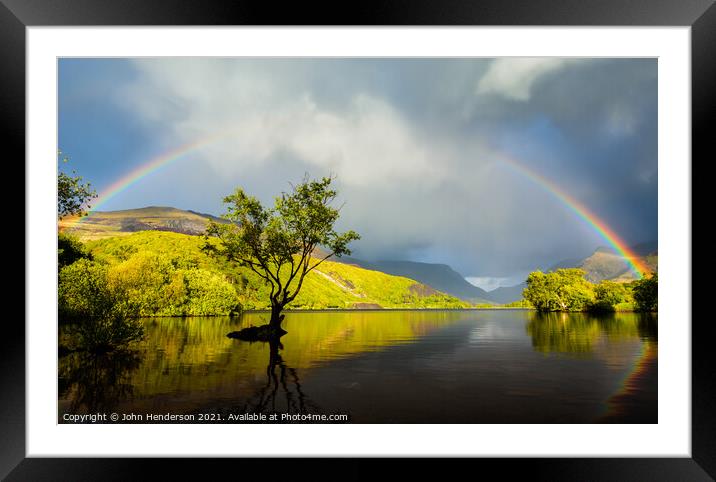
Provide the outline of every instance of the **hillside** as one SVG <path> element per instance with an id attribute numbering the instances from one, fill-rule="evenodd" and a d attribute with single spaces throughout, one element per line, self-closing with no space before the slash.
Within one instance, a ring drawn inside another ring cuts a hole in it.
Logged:
<path id="1" fill-rule="evenodd" d="M 171 232 L 195 236 L 203 233 L 207 223 L 211 219 L 220 222 L 227 222 L 222 219 L 211 215 L 169 207 L 153 207 L 116 211 L 94 212 L 77 223 L 78 218 L 65 218 L 59 222 L 59 230 L 70 232 L 84 241 L 91 241 L 122 237 L 149 230 Z M 345 257 L 330 263 L 334 272 L 338 272 L 334 265 L 350 266 L 413 280 L 426 287 L 416 289 L 424 294 L 433 291 L 446 294 L 472 304 L 507 303 L 521 299 L 524 283 L 514 286 L 501 288 L 488 292 L 471 284 L 448 265 L 407 261 L 366 261 L 350 257 Z M 594 283 L 605 279 L 627 282 L 635 278 L 623 258 L 608 248 L 598 248 L 594 253 L 582 259 L 563 260 L 551 267 L 548 271 L 560 268 L 579 267 L 587 271 L 586 278 Z M 655 270 L 658 262 L 658 246 L 656 242 L 646 242 L 631 247 L 635 252 L 644 257 L 645 262 Z M 315 273 L 337 289 L 350 293 L 351 288 L 325 272 Z M 329 298 L 338 306 L 348 306 L 351 302 L 346 296 Z M 359 301 L 355 298 L 352 303 L 373 303 L 373 301 Z M 323 306 L 328 301 L 317 303 Z"/>
<path id="2" fill-rule="evenodd" d="M 393 275 L 410 278 L 473 304 L 489 304 L 493 301 L 488 292 L 467 282 L 464 277 L 447 265 L 406 261 L 375 261 L 369 262 L 353 258 L 345 257 L 342 262 L 356 265 L 368 269 L 376 270 Z"/>
<path id="3" fill-rule="evenodd" d="M 69 232 L 84 241 L 92 241 L 123 236 L 147 230 L 173 232 L 190 235 L 202 234 L 209 219 L 221 222 L 225 221 L 214 216 L 176 208 L 151 206 L 143 208 L 117 211 L 93 212 L 79 222 L 77 217 L 69 217 L 60 221 L 59 226 L 60 230 Z M 346 264 L 358 266 L 368 270 L 377 271 L 418 281 L 428 288 L 452 295 L 470 303 L 490 303 L 485 291 L 468 283 L 462 276 L 447 265 L 393 261 L 367 262 L 353 258 L 335 259 L 338 264 Z"/>
<path id="4" fill-rule="evenodd" d="M 192 235 L 202 234 L 209 219 L 221 222 L 226 222 L 220 218 L 211 215 L 169 207 L 162 207 L 152 206 L 143 208 L 126 210 L 101 212 L 93 212 L 78 222 L 79 217 L 68 217 L 59 222 L 60 231 L 67 231 L 86 241 L 126 235 L 135 232 L 149 230 L 173 232 Z"/>
<path id="5" fill-rule="evenodd" d="M 145 272 L 150 266 L 151 276 L 157 275 L 161 270 L 168 271 L 166 279 L 177 278 L 171 270 L 197 270 L 220 276 L 234 288 L 244 309 L 263 309 L 268 307 L 269 289 L 256 274 L 249 270 L 206 255 L 200 249 L 202 241 L 201 237 L 169 232 L 145 231 L 87 242 L 87 247 L 96 261 L 105 263 L 126 279 L 134 279 L 149 276 Z M 321 309 L 334 308 L 461 308 L 470 306 L 459 300 L 413 280 L 342 263 L 326 261 L 306 277 L 301 292 L 289 308 Z"/>

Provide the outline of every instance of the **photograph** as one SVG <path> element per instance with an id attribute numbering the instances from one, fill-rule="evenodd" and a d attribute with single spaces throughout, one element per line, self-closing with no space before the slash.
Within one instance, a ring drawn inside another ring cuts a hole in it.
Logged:
<path id="1" fill-rule="evenodd" d="M 166 57 L 57 57 L 57 424 L 658 424 L 659 58 L 643 57 Z"/>

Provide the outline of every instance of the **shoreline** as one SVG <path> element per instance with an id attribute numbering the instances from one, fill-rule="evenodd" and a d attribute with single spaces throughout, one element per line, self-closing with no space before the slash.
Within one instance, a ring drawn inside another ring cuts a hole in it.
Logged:
<path id="1" fill-rule="evenodd" d="M 390 308 L 362 309 L 340 308 L 304 309 L 285 309 L 282 313 L 344 313 L 367 312 L 392 312 L 415 311 L 425 312 L 450 311 L 454 312 L 469 311 L 528 311 L 539 312 L 534 308 L 512 307 L 495 307 L 493 308 Z M 244 314 L 259 314 L 270 313 L 271 309 L 250 309 L 234 315 L 223 314 L 215 315 L 173 315 L 151 316 L 140 316 L 139 319 L 164 318 L 212 318 L 223 317 L 238 318 Z M 544 314 L 551 313 L 563 313 L 568 314 L 577 313 L 598 315 L 628 313 L 640 313 L 656 315 L 659 312 L 640 312 L 633 310 L 621 310 L 623 311 L 603 312 L 579 311 L 564 311 L 544 312 Z M 61 324 L 72 324 L 66 322 Z"/>

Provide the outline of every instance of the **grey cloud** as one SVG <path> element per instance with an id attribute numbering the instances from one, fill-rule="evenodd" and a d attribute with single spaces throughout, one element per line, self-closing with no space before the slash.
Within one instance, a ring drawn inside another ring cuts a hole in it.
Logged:
<path id="1" fill-rule="evenodd" d="M 652 60 L 568 59 L 532 59 L 521 65 L 519 59 L 381 59 L 269 60 L 195 59 L 149 60 L 135 60 L 136 80 L 119 90 L 117 99 L 166 145 L 182 143 L 226 129 L 237 132 L 194 153 L 194 163 L 207 171 L 201 183 L 215 197 L 195 194 L 196 208 L 219 213 L 222 191 L 240 183 L 266 200 L 308 172 L 314 176 L 336 173 L 344 205 L 341 226 L 358 230 L 364 237 L 356 246 L 356 255 L 372 258 L 397 258 L 450 263 L 464 275 L 505 277 L 583 253 L 604 242 L 549 193 L 499 166 L 501 154 L 520 155 L 521 161 L 549 177 L 621 228 L 625 238 L 638 242 L 656 235 L 656 62 Z M 174 174 L 177 185 L 191 186 L 179 168 Z"/>

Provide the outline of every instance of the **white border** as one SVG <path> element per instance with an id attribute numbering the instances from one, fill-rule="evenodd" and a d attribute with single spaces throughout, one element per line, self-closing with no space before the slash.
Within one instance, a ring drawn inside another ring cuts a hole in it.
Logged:
<path id="1" fill-rule="evenodd" d="M 442 28 L 79 28 L 31 27 L 27 29 L 27 241 L 27 456 L 222 456 L 299 455 L 578 456 L 690 456 L 690 341 L 691 337 L 690 232 L 690 28 L 660 28 L 476 28 L 472 27 Z M 67 56 L 412 56 L 484 56 L 659 57 L 659 239 L 660 249 L 659 424 L 650 425 L 150 425 L 57 425 L 55 318 L 56 302 L 55 202 L 56 184 L 56 58 Z"/>

